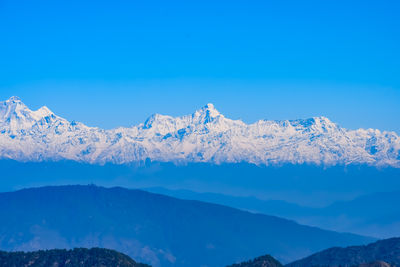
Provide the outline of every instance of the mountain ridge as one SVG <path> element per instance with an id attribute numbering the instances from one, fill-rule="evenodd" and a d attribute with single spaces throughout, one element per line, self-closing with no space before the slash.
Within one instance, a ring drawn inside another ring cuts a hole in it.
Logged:
<path id="1" fill-rule="evenodd" d="M 314 254 L 305 258 L 286 265 L 288 267 L 297 267 L 320 266 L 334 267 L 339 266 L 348 267 L 380 261 L 396 266 L 400 266 L 400 238 L 391 238 L 389 239 L 380 240 L 370 244 L 361 246 L 337 247 L 330 248 Z M 374 265 L 378 267 L 382 265 Z"/>
<path id="2" fill-rule="evenodd" d="M 30 266 L 34 267 L 37 266 L 70 267 L 84 266 L 99 267 L 113 266 L 116 267 L 152 267 L 148 265 L 136 262 L 128 256 L 113 250 L 98 248 L 75 248 L 71 250 L 59 249 L 32 251 L 34 252 L 8 252 L 0 251 L 0 262 L 1 266 L 13 267 Z"/>
<path id="3" fill-rule="evenodd" d="M 342 247 L 332 247 L 316 253 L 304 258 L 285 265 L 285 267 L 395 267 L 400 265 L 400 238 L 390 238 L 377 241 L 366 245 Z M 283 266 L 281 263 L 271 256 L 267 254 L 241 263 L 231 265 L 226 267 L 278 267 Z"/>
<path id="4" fill-rule="evenodd" d="M 69 121 L 56 115 L 45 106 L 33 112 L 17 97 L 13 97 L 0 103 L 0 158 L 24 161 L 56 161 L 64 159 L 96 164 L 114 163 L 123 164 L 148 160 L 180 163 L 193 162 L 230 163 L 245 162 L 261 165 L 273 165 L 285 163 L 301 164 L 310 163 L 321 165 L 333 165 L 366 164 L 376 166 L 385 166 L 400 167 L 400 138 L 396 133 L 370 129 L 348 130 L 339 126 L 323 116 L 306 119 L 277 121 L 271 120 L 260 120 L 251 124 L 247 124 L 240 120 L 232 120 L 219 113 L 213 104 L 209 104 L 189 115 L 174 117 L 157 114 L 152 115 L 143 123 L 127 128 L 122 127 L 108 130 L 87 126 L 79 122 Z"/>
<path id="5" fill-rule="evenodd" d="M 341 233 L 300 225 L 292 221 L 273 216 L 251 213 L 220 205 L 196 201 L 182 200 L 148 192 L 118 187 L 107 188 L 90 185 L 71 185 L 67 186 L 50 186 L 35 188 L 29 188 L 12 192 L 0 193 L 0 249 L 8 251 L 28 251 L 42 249 L 84 247 L 102 247 L 117 250 L 130 256 L 139 262 L 148 263 L 155 267 L 162 266 L 225 266 L 230 263 L 242 261 L 268 252 L 283 262 L 289 262 L 328 247 L 369 243 L 376 239 L 347 233 Z"/>

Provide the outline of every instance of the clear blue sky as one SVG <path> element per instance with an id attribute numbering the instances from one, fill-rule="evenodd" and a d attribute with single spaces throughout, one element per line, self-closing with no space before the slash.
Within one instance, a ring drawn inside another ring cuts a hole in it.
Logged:
<path id="1" fill-rule="evenodd" d="M 13 95 L 19 95 L 32 109 L 46 105 L 59 115 L 71 120 L 81 121 L 89 125 L 107 128 L 132 125 L 143 121 L 152 113 L 179 115 L 187 114 L 209 102 L 214 103 L 218 109 L 228 117 L 242 119 L 248 123 L 260 119 L 291 119 L 323 115 L 348 128 L 368 127 L 400 131 L 400 1 L 329 1 L 281 1 L 117 1 L 30 1 L 0 0 L 0 99 L 4 100 Z"/>

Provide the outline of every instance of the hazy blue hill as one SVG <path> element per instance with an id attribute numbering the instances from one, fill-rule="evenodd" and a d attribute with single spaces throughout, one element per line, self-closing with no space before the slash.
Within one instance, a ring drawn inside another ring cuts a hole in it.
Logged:
<path id="1" fill-rule="evenodd" d="M 289 267 L 300 267 L 323 266 L 329 267 L 340 266 L 346 267 L 355 266 L 362 264 L 367 264 L 361 266 L 383 266 L 387 263 L 397 266 L 400 266 L 400 238 L 392 238 L 390 239 L 382 240 L 363 246 L 354 246 L 343 248 L 335 247 L 314 254 L 301 260 L 285 265 Z M 377 262 L 376 265 L 371 264 L 369 265 L 367 263 L 372 263 Z"/>
<path id="2" fill-rule="evenodd" d="M 260 166 L 244 163 L 219 165 L 203 163 L 194 163 L 177 166 L 171 163 L 163 163 L 146 161 L 136 165 L 119 165 L 107 164 L 103 166 L 86 164 L 69 161 L 35 163 L 31 162 L 22 163 L 10 160 L 0 160 L 1 178 L 0 191 L 7 191 L 27 187 L 49 185 L 76 184 L 86 184 L 93 183 L 106 186 L 121 186 L 130 188 L 157 187 L 162 187 L 232 195 L 251 195 L 266 199 L 284 200 L 293 203 L 314 206 L 321 206 L 330 204 L 338 200 L 347 200 L 362 195 L 373 193 L 400 190 L 400 168 L 384 168 L 380 169 L 364 165 L 358 165 L 327 167 L 312 165 L 300 165 Z"/>
<path id="3" fill-rule="evenodd" d="M 347 201 L 337 202 L 329 206 L 320 212 L 325 215 L 332 214 L 351 214 L 355 217 L 362 218 L 366 223 L 370 222 L 387 223 L 391 221 L 400 221 L 400 208 L 398 204 L 400 201 L 400 191 L 383 192 L 365 195 L 354 199 L 355 200 Z"/>
<path id="4" fill-rule="evenodd" d="M 115 165 L 109 164 L 104 166 L 85 164 L 68 161 L 60 162 L 24 163 L 8 160 L 0 160 L 0 192 L 35 186 L 71 184 L 87 184 L 94 183 L 105 186 L 120 186 L 132 188 L 160 187 L 178 189 L 178 191 L 169 192 L 165 191 L 161 193 L 181 198 L 200 200 L 291 219 L 303 224 L 310 225 L 341 232 L 350 232 L 384 238 L 400 235 L 399 204 L 400 178 L 400 169 L 390 168 L 379 169 L 367 166 L 342 166 L 324 168 L 311 165 L 289 165 L 265 167 L 248 164 L 228 164 L 216 165 L 199 163 L 179 166 L 170 163 L 144 162 L 140 165 Z M 189 191 L 212 192 L 204 194 L 193 194 Z M 331 203 L 350 199 L 354 200 L 339 203 L 327 206 Z M 398 190 L 392 193 L 378 193 Z M 314 206 L 323 206 L 322 210 Z M 365 208 L 373 205 L 373 209 Z M 260 199 L 271 199 L 266 201 Z"/>
<path id="5" fill-rule="evenodd" d="M 86 266 L 95 267 L 150 267 L 149 265 L 138 263 L 133 260 L 128 256 L 113 250 L 98 248 L 93 248 L 89 249 L 83 248 L 75 248 L 72 250 L 63 250 L 59 249 L 49 250 L 43 250 L 31 252 L 8 252 L 0 251 L 0 266 L 15 267 L 27 266 L 34 267 L 44 267 L 48 266 L 61 267 L 88 267 Z"/>
<path id="6" fill-rule="evenodd" d="M 372 241 L 368 238 L 349 234 L 341 234 L 300 225 L 290 221 L 271 216 L 251 213 L 223 206 L 196 201 L 182 200 L 138 190 L 129 190 L 121 188 L 105 188 L 93 186 L 58 186 L 27 189 L 14 192 L 0 194 L 0 250 L 32 250 L 58 248 L 89 247 L 103 247 L 118 250 L 141 262 L 149 263 L 155 266 L 223 266 L 253 258 L 268 253 L 283 262 L 288 262 L 305 256 L 328 247 L 362 244 Z"/>
<path id="7" fill-rule="evenodd" d="M 251 196 L 230 196 L 232 195 L 205 192 L 201 193 L 189 190 L 173 190 L 161 187 L 153 187 L 149 188 L 143 188 L 143 190 L 151 192 L 170 196 L 182 199 L 196 200 L 220 204 L 244 210 L 278 216 L 281 217 L 288 217 L 290 216 L 295 218 L 297 216 L 311 215 L 321 209 L 303 206 L 281 200 L 264 200 Z"/>
<path id="8" fill-rule="evenodd" d="M 253 197 L 245 197 L 231 196 L 223 194 L 209 193 L 199 193 L 188 190 L 171 190 L 159 187 L 145 189 L 151 192 L 163 194 L 184 199 L 191 199 L 221 204 L 241 209 L 292 219 L 303 224 L 312 225 L 336 231 L 340 231 L 357 233 L 363 235 L 371 235 L 380 238 L 388 238 L 394 236 L 400 236 L 400 204 L 400 191 L 374 193 L 361 196 L 349 201 L 339 201 L 325 207 L 317 208 L 303 206 L 278 200 L 263 200 Z"/>
<path id="9" fill-rule="evenodd" d="M 366 234 L 382 238 L 387 238 L 395 236 L 400 236 L 400 191 L 393 191 L 391 192 L 385 192 L 369 194 L 355 198 L 354 200 L 337 202 L 323 209 L 316 210 L 312 215 L 322 224 L 331 229 L 335 228 L 340 231 L 348 231 L 362 234 Z M 309 221 L 303 220 L 304 224 Z"/>

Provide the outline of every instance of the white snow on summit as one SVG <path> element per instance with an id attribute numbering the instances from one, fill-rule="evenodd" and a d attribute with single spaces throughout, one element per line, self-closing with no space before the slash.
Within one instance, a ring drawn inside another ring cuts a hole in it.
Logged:
<path id="1" fill-rule="evenodd" d="M 395 133 L 369 129 L 348 130 L 340 127 L 325 117 L 317 117 L 308 119 L 279 121 L 261 120 L 252 124 L 247 124 L 239 120 L 232 120 L 223 116 L 211 103 L 189 115 L 176 117 L 154 114 L 142 124 L 128 128 L 120 128 L 109 130 L 91 127 L 56 116 L 46 106 L 32 112 L 17 96 L 0 103 L 0 158 L 24 161 L 54 161 L 66 159 L 95 164 L 115 163 L 120 164 L 143 161 L 148 158 L 154 161 L 169 161 L 177 163 L 194 162 L 227 163 L 246 162 L 264 165 L 291 163 L 295 164 L 308 163 L 329 165 L 348 164 L 367 164 L 377 166 L 389 166 L 400 167 L 400 137 Z"/>

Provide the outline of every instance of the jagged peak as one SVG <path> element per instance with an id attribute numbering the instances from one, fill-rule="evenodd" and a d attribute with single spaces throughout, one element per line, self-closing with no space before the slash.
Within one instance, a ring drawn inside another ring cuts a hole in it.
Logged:
<path id="1" fill-rule="evenodd" d="M 167 115 L 163 115 L 156 113 L 154 114 L 153 114 L 149 117 L 148 118 L 144 123 L 144 129 L 147 129 L 152 127 L 155 122 L 159 122 L 164 120 L 168 120 L 172 119 L 172 117 Z"/>
<path id="2" fill-rule="evenodd" d="M 223 118 L 224 117 L 215 107 L 212 103 L 208 103 L 200 109 L 195 112 L 192 116 L 194 120 L 205 124 L 214 121 L 216 118 L 221 117 Z"/>
<path id="3" fill-rule="evenodd" d="M 7 100 L 0 103 L 4 103 L 0 105 L 0 121 L 7 122 L 7 124 L 12 121 L 16 121 L 23 127 L 32 126 L 36 122 L 45 118 L 48 123 L 50 119 L 46 117 L 52 117 L 52 120 L 57 119 L 63 119 L 55 115 L 47 106 L 43 106 L 40 108 L 34 111 L 30 109 L 25 105 L 19 97 L 13 96 Z"/>
<path id="4" fill-rule="evenodd" d="M 23 103 L 19 97 L 14 96 L 3 102 L 0 102 L 0 119 L 4 120 L 15 115 L 17 113 L 27 114 L 31 112 L 27 106 Z"/>
<path id="5" fill-rule="evenodd" d="M 215 109 L 215 107 L 212 103 L 208 103 L 202 108 L 211 109 Z"/>
<path id="6" fill-rule="evenodd" d="M 320 131 L 324 132 L 332 130 L 336 130 L 339 128 L 338 125 L 326 117 L 322 116 L 317 116 L 319 117 L 313 117 L 305 119 L 301 119 L 285 121 L 288 122 L 291 126 L 296 127 L 298 127 L 306 129 L 307 131 L 311 130 L 315 131 Z"/>
<path id="7" fill-rule="evenodd" d="M 39 112 L 39 111 L 45 113 L 53 113 L 47 106 L 43 106 L 36 111 Z"/>
<path id="8" fill-rule="evenodd" d="M 13 96 L 11 97 L 7 100 L 5 101 L 7 102 L 18 103 L 22 103 L 21 99 L 17 96 Z"/>
<path id="9" fill-rule="evenodd" d="M 3 108 L 21 107 L 26 108 L 26 106 L 19 97 L 15 96 L 13 96 L 8 99 L 0 103 L 2 103 Z"/>
<path id="10" fill-rule="evenodd" d="M 316 116 L 318 117 L 314 117 L 302 119 L 287 120 L 290 124 L 294 125 L 298 125 L 309 126 L 319 124 L 334 124 L 329 118 L 322 116 Z"/>
<path id="11" fill-rule="evenodd" d="M 316 121 L 328 123 L 333 123 L 330 119 L 324 116 L 317 116 L 319 117 L 314 117 L 312 118 Z"/>
<path id="12" fill-rule="evenodd" d="M 209 116 L 215 117 L 219 115 L 221 115 L 221 114 L 215 107 L 212 103 L 208 103 L 199 110 L 197 112 L 204 113 L 208 113 L 211 115 Z"/>
<path id="13" fill-rule="evenodd" d="M 260 120 L 256 122 L 272 122 L 284 125 L 301 126 L 305 127 L 309 127 L 315 125 L 326 125 L 337 126 L 337 124 L 332 121 L 328 118 L 323 116 L 315 116 L 317 117 L 312 117 L 303 119 L 299 119 L 279 120 L 272 120 L 266 119 Z"/>
<path id="14" fill-rule="evenodd" d="M 55 114 L 46 106 L 43 106 L 37 110 L 33 112 L 37 118 L 41 118 L 53 115 Z"/>

